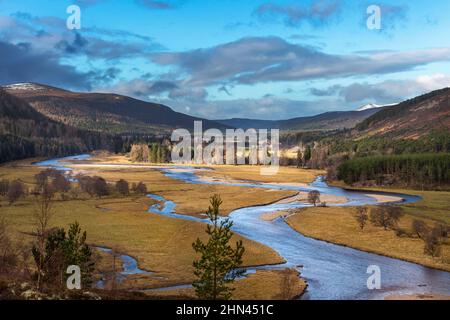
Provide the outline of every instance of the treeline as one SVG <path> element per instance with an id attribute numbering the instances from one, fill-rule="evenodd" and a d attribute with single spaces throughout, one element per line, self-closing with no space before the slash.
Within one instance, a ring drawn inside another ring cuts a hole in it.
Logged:
<path id="1" fill-rule="evenodd" d="M 150 145 L 141 143 L 142 144 L 135 144 L 131 146 L 130 157 L 133 162 L 140 162 L 161 163 L 165 163 L 170 161 L 170 149 L 169 144 L 161 143 L 151 143 Z"/>
<path id="2" fill-rule="evenodd" d="M 285 132 L 281 132 L 280 139 L 280 144 L 285 148 L 296 146 L 300 144 L 311 144 L 332 135 L 339 133 L 338 129 L 333 131 L 305 131 L 291 132 L 289 131 Z"/>
<path id="3" fill-rule="evenodd" d="M 56 195 L 59 195 L 60 200 L 64 201 L 68 200 L 87 199 L 86 195 L 91 198 L 95 197 L 99 198 L 110 196 L 116 196 L 143 195 L 147 194 L 147 186 L 142 182 L 129 184 L 127 180 L 121 179 L 114 183 L 108 183 L 104 178 L 97 176 L 78 175 L 74 177 L 67 178 L 62 172 L 54 169 L 47 169 L 35 175 L 35 186 L 30 190 L 26 184 L 19 180 L 0 179 L 0 201 L 4 199 L 11 205 L 31 195 L 36 197 L 42 194 L 42 190 L 45 188 L 46 193 L 56 199 Z"/>
<path id="4" fill-rule="evenodd" d="M 353 184 L 357 183 L 364 184 L 389 185 L 401 185 L 418 188 L 439 188 L 450 184 L 450 153 L 443 153 L 439 154 L 421 154 L 380 156 L 360 158 L 356 158 L 343 163 L 338 167 L 337 178 L 348 184 Z"/>
<path id="5" fill-rule="evenodd" d="M 320 144 L 328 146 L 331 154 L 335 154 L 346 153 L 352 157 L 363 157 L 367 156 L 405 154 L 424 153 L 429 153 L 433 152 L 440 153 L 450 153 L 450 130 L 434 130 L 427 135 L 414 140 L 410 139 L 394 139 L 387 137 L 371 137 L 357 140 L 351 139 L 344 134 L 324 139 Z"/>

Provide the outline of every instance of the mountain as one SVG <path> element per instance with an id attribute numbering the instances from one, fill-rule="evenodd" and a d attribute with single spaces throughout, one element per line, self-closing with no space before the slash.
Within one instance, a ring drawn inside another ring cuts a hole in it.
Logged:
<path id="1" fill-rule="evenodd" d="M 86 152 L 102 148 L 116 151 L 116 147 L 121 149 L 121 144 L 115 145 L 118 141 L 110 136 L 96 132 L 90 132 L 74 128 L 52 120 L 38 112 L 34 109 L 25 101 L 8 93 L 0 88 L 0 163 L 12 160 L 30 157 L 45 156 L 59 156 Z"/>
<path id="2" fill-rule="evenodd" d="M 51 119 L 77 128 L 102 132 L 125 134 L 163 134 L 171 133 L 174 128 L 192 128 L 195 120 L 202 120 L 204 128 L 224 128 L 225 126 L 216 122 L 194 117 L 174 111 L 170 108 L 161 104 L 146 102 L 120 95 L 114 94 L 92 93 L 78 93 L 44 85 L 32 83 L 21 83 L 3 87 L 7 92 L 26 101 L 37 111 Z"/>
<path id="3" fill-rule="evenodd" d="M 403 139 L 417 139 L 433 131 L 450 131 L 450 87 L 445 89 L 437 90 L 429 93 L 403 102 L 391 107 L 382 109 L 378 112 L 369 117 L 355 127 L 351 134 L 355 137 L 387 137 Z"/>
<path id="4" fill-rule="evenodd" d="M 294 131 L 327 131 L 341 129 L 352 128 L 356 125 L 372 115 L 381 110 L 377 108 L 366 109 L 368 110 L 356 111 L 340 111 L 323 113 L 315 116 L 305 117 L 301 117 L 285 120 L 265 120 L 243 119 L 237 118 L 221 120 L 215 120 L 218 122 L 231 127 L 244 129 L 253 128 L 258 129 L 262 128 L 271 129 L 276 128 L 281 130 Z"/>

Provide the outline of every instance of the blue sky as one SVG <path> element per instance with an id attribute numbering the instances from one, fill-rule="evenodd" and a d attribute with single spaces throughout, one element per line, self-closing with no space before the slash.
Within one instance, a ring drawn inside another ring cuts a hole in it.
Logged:
<path id="1" fill-rule="evenodd" d="M 0 0 L 0 85 L 19 82 L 38 82 L 82 92 L 112 92 L 166 104 L 179 111 L 212 119 L 238 117 L 269 119 L 283 119 L 337 110 L 351 110 L 367 103 L 394 103 L 435 89 L 450 86 L 450 20 L 447 15 L 450 10 L 450 1 L 387 1 L 325 0 L 285 1 L 187 0 L 28 0 Z M 77 4 L 81 10 L 81 30 L 70 30 L 66 28 L 67 6 Z M 377 5 L 381 10 L 381 30 L 368 30 L 366 22 L 369 16 L 366 11 L 369 5 Z"/>

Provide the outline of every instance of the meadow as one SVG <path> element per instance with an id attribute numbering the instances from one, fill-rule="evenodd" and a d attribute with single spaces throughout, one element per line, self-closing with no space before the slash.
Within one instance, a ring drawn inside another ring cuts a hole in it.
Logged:
<path id="1" fill-rule="evenodd" d="M 201 223 L 170 218 L 148 212 L 148 208 L 157 202 L 145 196 L 109 196 L 99 199 L 82 195 L 79 199 L 63 200 L 57 199 L 54 203 L 54 215 L 51 221 L 51 227 L 67 227 L 70 222 L 78 221 L 83 229 L 87 231 L 88 241 L 90 245 L 112 248 L 119 253 L 128 255 L 137 259 L 139 268 L 152 272 L 150 274 L 129 276 L 120 284 L 121 289 L 142 290 L 190 283 L 194 280 L 192 263 L 195 257 L 192 244 L 197 237 L 205 239 L 205 225 Z M 225 215 L 231 211 L 240 207 L 270 203 L 295 194 L 289 191 L 271 191 L 264 189 L 245 189 L 241 187 L 190 185 L 164 176 L 160 171 L 145 169 L 115 169 L 83 168 L 82 174 L 101 176 L 111 183 L 123 178 L 130 183 L 142 181 L 146 184 L 149 193 L 157 194 L 177 203 L 176 212 L 197 215 L 205 212 L 209 203 L 209 197 L 216 193 L 220 194 L 224 202 L 222 213 Z M 292 296 L 296 296 L 306 288 L 304 282 L 289 271 L 275 270 L 271 271 L 259 271 L 236 284 L 236 297 L 268 299 L 282 297 L 282 284 L 287 281 L 296 283 Z M 35 199 L 30 195 L 9 206 L 6 200 L 0 201 L 0 218 L 4 218 L 13 231 L 13 238 L 30 244 L 34 239 L 30 234 L 35 228 L 34 217 L 36 210 Z M 275 251 L 263 245 L 235 234 L 233 241 L 243 240 L 245 248 L 244 266 L 274 265 L 285 262 Z M 0 166 L 0 179 L 19 179 L 31 189 L 34 185 L 34 176 L 42 169 L 31 165 L 30 161 L 19 161 Z M 105 272 L 112 270 L 112 258 L 101 254 L 100 269 Z M 247 292 L 248 287 L 253 288 L 251 294 Z"/>
<path id="2" fill-rule="evenodd" d="M 373 226 L 369 221 L 362 231 L 355 218 L 357 208 L 351 207 L 335 207 L 317 208 L 307 208 L 294 211 L 286 220 L 292 228 L 306 236 L 317 239 L 391 257 L 416 263 L 434 268 L 450 271 L 450 243 L 448 239 L 442 246 L 442 257 L 434 257 L 424 254 L 424 242 L 417 237 L 397 236 L 395 231 Z M 413 219 L 418 217 L 431 227 L 435 222 L 436 217 L 440 217 L 440 213 L 436 213 L 429 207 L 434 205 L 425 201 L 425 204 L 416 204 L 404 206 L 405 214 L 399 221 L 398 226 L 412 234 L 411 226 Z M 450 202 L 450 198 L 437 195 L 433 195 L 443 202 Z M 421 211 L 420 207 L 426 207 L 427 211 Z"/>

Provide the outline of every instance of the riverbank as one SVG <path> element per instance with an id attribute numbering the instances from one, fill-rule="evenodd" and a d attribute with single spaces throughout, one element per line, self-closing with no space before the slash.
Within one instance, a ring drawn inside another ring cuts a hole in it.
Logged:
<path id="1" fill-rule="evenodd" d="M 136 183 L 141 181 L 152 187 L 151 193 L 160 195 L 167 199 L 177 203 L 177 213 L 187 215 L 198 216 L 202 216 L 209 206 L 209 199 L 214 194 L 220 194 L 223 201 L 221 212 L 222 215 L 227 215 L 237 208 L 268 204 L 294 195 L 298 192 L 290 190 L 276 190 L 265 188 L 247 188 L 242 186 L 215 184 L 208 184 L 209 180 L 204 183 L 189 183 L 168 177 L 161 170 L 168 166 L 147 166 L 131 164 L 117 164 L 92 162 L 82 161 L 83 163 L 76 162 L 69 166 L 74 169 L 74 174 L 97 175 L 102 177 L 108 181 L 113 183 L 121 179 L 124 179 L 131 183 Z M 175 167 L 169 170 L 174 174 L 181 173 L 186 171 Z"/>
<path id="2" fill-rule="evenodd" d="M 420 238 L 400 237 L 396 235 L 395 231 L 372 226 L 369 221 L 363 230 L 361 230 L 354 216 L 356 213 L 356 209 L 352 207 L 330 207 L 328 208 L 310 208 L 300 209 L 293 212 L 285 220 L 291 228 L 308 237 L 365 251 L 420 264 L 429 267 L 446 271 L 450 271 L 450 242 L 444 244 L 442 250 L 442 257 L 438 258 L 433 258 L 424 253 L 424 243 Z M 399 227 L 408 230 L 411 226 L 412 218 L 406 214 L 399 222 Z M 427 221 L 430 225 L 432 221 Z"/>
<path id="3" fill-rule="evenodd" d="M 232 286 L 234 289 L 232 300 L 290 300 L 298 298 L 304 293 L 307 287 L 306 282 L 302 279 L 297 271 L 293 269 L 284 269 L 280 270 L 258 270 L 254 273 L 249 275 L 243 279 L 236 281 Z M 156 296 L 162 297 L 169 296 L 185 296 L 194 299 L 196 299 L 194 287 L 185 288 L 182 286 L 179 288 L 157 290 L 146 290 L 145 292 L 149 297 Z"/>

